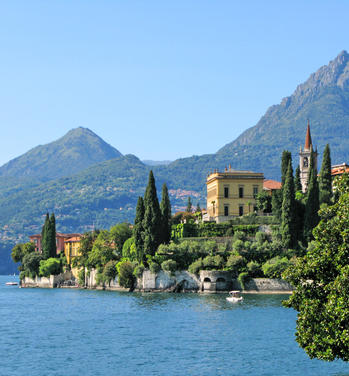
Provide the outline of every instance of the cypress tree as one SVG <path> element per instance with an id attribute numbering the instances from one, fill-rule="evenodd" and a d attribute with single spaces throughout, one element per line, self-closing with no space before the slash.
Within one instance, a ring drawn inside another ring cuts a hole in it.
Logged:
<path id="1" fill-rule="evenodd" d="M 292 248 L 296 243 L 296 235 L 295 212 L 295 200 L 294 183 L 292 167 L 291 160 L 289 160 L 289 164 L 285 178 L 285 183 L 283 189 L 282 213 L 281 218 L 281 229 L 282 241 L 285 248 Z"/>
<path id="2" fill-rule="evenodd" d="M 144 207 L 144 202 L 142 197 L 139 197 L 138 200 L 136 209 L 136 213 L 133 231 L 133 235 L 135 243 L 137 257 L 138 263 L 142 263 L 146 260 L 142 259 L 144 258 L 144 229 L 143 225 L 144 215 L 145 210 Z"/>
<path id="3" fill-rule="evenodd" d="M 282 199 L 283 198 L 282 193 L 282 189 L 278 190 L 274 190 L 276 191 L 272 192 L 271 206 L 272 204 L 272 214 L 279 220 L 281 219 L 281 215 Z"/>
<path id="4" fill-rule="evenodd" d="M 145 194 L 144 200 L 144 204 L 145 210 L 143 223 L 144 229 L 144 250 L 146 254 L 154 255 L 158 247 L 161 243 L 162 222 L 161 213 L 156 190 L 155 181 L 152 170 L 151 170 L 149 174 L 149 178 L 148 183 Z"/>
<path id="5" fill-rule="evenodd" d="M 49 213 L 46 213 L 45 221 L 43 227 L 42 226 L 41 239 L 41 251 L 44 258 L 44 259 L 48 259 L 50 257 L 49 254 L 49 225 L 50 227 Z"/>
<path id="6" fill-rule="evenodd" d="M 289 162 L 290 162 L 292 158 L 291 156 L 291 152 L 284 150 L 282 154 L 281 163 L 281 177 L 282 187 L 284 186 L 288 169 Z"/>
<path id="7" fill-rule="evenodd" d="M 48 253 L 50 258 L 58 257 L 57 256 L 56 235 L 56 227 L 55 216 L 53 212 L 49 220 L 48 240 Z"/>
<path id="8" fill-rule="evenodd" d="M 295 176 L 294 187 L 295 185 L 295 191 L 302 191 L 302 188 L 300 176 L 300 166 L 298 165 L 296 169 Z"/>
<path id="9" fill-rule="evenodd" d="M 197 203 L 196 212 L 198 212 L 196 213 L 201 212 L 201 208 L 199 204 L 200 203 Z"/>
<path id="10" fill-rule="evenodd" d="M 317 172 L 315 168 L 313 152 L 311 150 L 309 173 L 309 180 L 306 201 L 305 207 L 304 222 L 304 237 L 308 242 L 313 239 L 312 232 L 313 228 L 318 224 L 319 220 L 318 212 L 319 208 L 319 188 L 317 178 Z"/>
<path id="11" fill-rule="evenodd" d="M 190 196 L 189 195 L 187 203 L 186 212 L 191 213 L 192 213 L 192 204 Z"/>
<path id="12" fill-rule="evenodd" d="M 162 187 L 162 199 L 160 205 L 161 212 L 162 216 L 162 222 L 163 226 L 162 233 L 162 242 L 166 244 L 170 243 L 171 235 L 171 205 L 168 193 L 167 185 L 164 183 Z"/>
<path id="13" fill-rule="evenodd" d="M 331 164 L 330 149 L 329 144 L 327 144 L 324 150 L 322 164 L 320 172 L 319 181 L 319 192 L 320 204 L 324 203 L 329 204 L 331 203 L 332 192 L 331 169 Z"/>

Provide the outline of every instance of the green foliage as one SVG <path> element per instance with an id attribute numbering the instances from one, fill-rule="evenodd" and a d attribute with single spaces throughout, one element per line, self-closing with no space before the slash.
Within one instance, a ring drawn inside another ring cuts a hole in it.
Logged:
<path id="1" fill-rule="evenodd" d="M 47 237 L 48 241 L 48 248 L 47 253 L 48 251 L 48 256 L 51 258 L 57 257 L 56 237 L 56 226 L 55 217 L 54 213 L 52 213 L 49 220 L 49 224 Z"/>
<path id="2" fill-rule="evenodd" d="M 281 175 L 282 191 L 285 184 L 287 173 L 289 166 L 290 162 L 292 165 L 292 161 L 291 152 L 285 150 L 282 152 L 281 163 Z"/>
<path id="3" fill-rule="evenodd" d="M 245 289 L 246 287 L 246 285 L 250 279 L 250 277 L 248 273 L 246 272 L 241 272 L 238 277 L 238 281 L 240 285 L 243 288 L 241 289 Z"/>
<path id="4" fill-rule="evenodd" d="M 188 270 L 190 273 L 198 275 L 200 271 L 200 270 L 204 270 L 204 266 L 202 258 L 199 258 L 199 259 L 195 261 L 191 264 L 189 266 Z"/>
<path id="5" fill-rule="evenodd" d="M 45 221 L 43 227 L 42 226 L 41 239 L 41 246 L 42 254 L 45 259 L 48 259 L 50 256 L 50 248 L 49 250 L 50 244 L 49 236 L 50 230 L 50 222 L 49 213 L 46 213 Z"/>
<path id="6" fill-rule="evenodd" d="M 192 205 L 191 198 L 189 195 L 188 197 L 186 211 L 188 213 L 192 213 Z"/>
<path id="7" fill-rule="evenodd" d="M 15 263 L 22 262 L 23 259 L 25 255 L 31 253 L 35 252 L 35 247 L 34 243 L 30 242 L 26 243 L 20 243 L 14 246 L 12 250 L 11 255 L 12 259 Z"/>
<path id="8" fill-rule="evenodd" d="M 245 258 L 239 255 L 231 254 L 233 255 L 230 255 L 226 263 L 225 269 L 232 271 L 234 277 L 235 276 L 236 278 L 241 271 L 245 270 L 246 265 L 247 261 Z"/>
<path id="9" fill-rule="evenodd" d="M 281 274 L 291 265 L 289 260 L 285 257 L 275 256 L 277 257 L 272 258 L 262 265 L 262 269 L 264 274 L 267 278 L 281 278 Z"/>
<path id="10" fill-rule="evenodd" d="M 99 233 L 94 243 L 91 251 L 88 256 L 87 264 L 90 268 L 93 267 L 95 268 L 102 267 L 108 262 L 112 260 L 116 260 L 119 258 L 115 252 L 115 246 L 114 242 L 110 239 L 110 235 L 107 230 L 103 230 L 99 232 Z"/>
<path id="11" fill-rule="evenodd" d="M 257 278 L 263 276 L 263 272 L 260 265 L 256 262 L 255 261 L 251 261 L 247 264 L 247 268 L 248 274 L 251 278 Z"/>
<path id="12" fill-rule="evenodd" d="M 281 219 L 281 227 L 282 241 L 285 248 L 293 247 L 296 243 L 296 226 L 295 203 L 295 199 L 294 182 L 292 168 L 292 163 L 291 156 L 289 156 L 289 161 L 288 168 L 286 174 L 282 192 L 283 192 L 282 210 Z"/>
<path id="13" fill-rule="evenodd" d="M 145 267 L 141 264 L 142 265 L 137 265 L 134 270 L 134 274 L 137 278 L 141 278 L 145 269 Z"/>
<path id="14" fill-rule="evenodd" d="M 142 197 L 139 197 L 138 200 L 136 209 L 136 213 L 133 231 L 133 236 L 136 249 L 136 253 L 138 262 L 143 262 L 144 254 L 144 229 L 143 224 L 145 208 L 144 207 L 144 202 Z"/>
<path id="15" fill-rule="evenodd" d="M 280 221 L 281 219 L 282 197 L 282 190 L 275 190 L 272 194 L 272 212 L 276 219 Z"/>
<path id="16" fill-rule="evenodd" d="M 162 243 L 168 244 L 170 242 L 171 236 L 171 205 L 168 193 L 167 185 L 164 182 L 162 189 L 162 199 L 160 204 L 160 208 L 162 217 Z"/>
<path id="17" fill-rule="evenodd" d="M 162 270 L 166 271 L 167 272 L 174 273 L 177 269 L 177 265 L 176 261 L 169 259 L 163 262 L 162 262 L 161 266 Z"/>
<path id="18" fill-rule="evenodd" d="M 48 277 L 51 275 L 57 275 L 61 273 L 62 271 L 62 266 L 60 260 L 56 258 L 48 258 L 50 259 L 40 261 L 39 273 L 41 277 L 42 276 Z"/>
<path id="19" fill-rule="evenodd" d="M 111 260 L 104 266 L 103 271 L 103 281 L 106 283 L 110 284 L 111 281 L 114 280 L 117 274 L 116 265 L 116 261 L 112 260 Z"/>
<path id="20" fill-rule="evenodd" d="M 88 259 L 89 255 L 92 250 L 94 242 L 97 238 L 100 232 L 99 230 L 94 230 L 96 231 L 87 232 L 83 234 L 81 239 L 79 251 L 79 255 L 73 258 L 72 261 L 72 266 L 81 268 L 81 267 L 85 268 L 86 267 L 92 267 L 92 265 L 89 265 Z"/>
<path id="21" fill-rule="evenodd" d="M 116 248 L 117 254 L 121 256 L 124 243 L 128 239 L 132 236 L 132 230 L 130 229 L 130 225 L 127 223 L 120 223 L 110 228 L 110 241 L 114 243 Z"/>
<path id="22" fill-rule="evenodd" d="M 118 278 L 119 285 L 125 288 L 134 289 L 136 281 L 136 278 L 133 272 L 134 272 L 134 264 L 131 262 L 127 260 L 123 260 L 123 261 L 118 262 L 116 266 L 117 270 Z"/>
<path id="23" fill-rule="evenodd" d="M 331 204 L 332 190 L 331 167 L 331 162 L 330 149 L 329 144 L 327 144 L 324 150 L 322 164 L 320 172 L 319 181 L 319 198 L 320 204 Z"/>
<path id="24" fill-rule="evenodd" d="M 85 286 L 85 279 L 86 275 L 85 272 L 85 268 L 81 268 L 83 269 L 79 270 L 78 275 L 78 282 L 79 286 Z"/>
<path id="25" fill-rule="evenodd" d="M 338 358 L 349 362 L 348 329 L 349 305 L 349 240 L 348 236 L 349 220 L 349 195 L 347 187 L 340 188 L 338 200 L 335 205 L 321 209 L 320 214 L 322 219 L 314 231 L 314 241 L 309 244 L 308 251 L 305 256 L 297 260 L 296 265 L 286 271 L 284 275 L 287 281 L 295 287 L 292 296 L 283 304 L 298 311 L 296 334 L 297 341 L 310 357 L 330 361 Z"/>
<path id="26" fill-rule="evenodd" d="M 222 270 L 224 266 L 224 259 L 222 256 L 218 255 L 213 256 L 209 255 L 210 256 L 206 256 L 203 260 L 203 265 L 205 270 Z"/>
<path id="27" fill-rule="evenodd" d="M 272 197 L 268 192 L 264 191 L 258 193 L 256 197 L 257 208 L 264 213 L 271 213 L 272 211 Z"/>
<path id="28" fill-rule="evenodd" d="M 31 252 L 33 253 L 28 253 L 24 255 L 22 262 L 22 266 L 23 270 L 24 271 L 26 276 L 34 277 L 38 275 L 39 275 L 40 261 L 43 260 L 43 256 L 40 254 L 36 252 Z"/>
<path id="29" fill-rule="evenodd" d="M 123 258 L 127 258 L 132 261 L 137 261 L 137 253 L 135 243 L 135 239 L 132 237 L 128 239 L 124 243 L 122 251 L 122 256 Z"/>
<path id="30" fill-rule="evenodd" d="M 294 181 L 295 192 L 302 192 L 302 188 L 300 176 L 300 166 L 298 165 L 296 169 Z"/>
<path id="31" fill-rule="evenodd" d="M 158 247 L 161 243 L 162 221 L 160 208 L 158 200 L 154 177 L 152 171 L 150 171 L 149 176 L 148 184 L 146 190 L 144 198 L 144 204 L 145 210 L 143 223 L 144 233 L 144 250 L 145 254 L 154 255 Z"/>
<path id="32" fill-rule="evenodd" d="M 159 272 L 161 268 L 159 264 L 155 262 L 151 262 L 149 265 L 149 269 L 152 273 L 156 273 L 155 274 Z"/>

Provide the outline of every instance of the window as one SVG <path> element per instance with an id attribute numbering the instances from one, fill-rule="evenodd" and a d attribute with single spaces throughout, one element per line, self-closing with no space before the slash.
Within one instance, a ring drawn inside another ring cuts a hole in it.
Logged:
<path id="1" fill-rule="evenodd" d="M 239 216 L 243 216 L 244 212 L 244 208 L 243 205 L 239 205 Z"/>
<path id="2" fill-rule="evenodd" d="M 228 198 L 229 196 L 229 187 L 224 187 L 224 198 Z"/>
<path id="3" fill-rule="evenodd" d="M 224 216 L 229 216 L 229 206 L 228 205 L 224 205 Z"/>
<path id="4" fill-rule="evenodd" d="M 239 198 L 243 198 L 244 196 L 244 188 L 245 187 L 241 186 L 239 188 Z"/>
<path id="5" fill-rule="evenodd" d="M 308 159 L 306 156 L 303 161 L 303 167 L 308 167 Z"/>
<path id="6" fill-rule="evenodd" d="M 253 186 L 253 195 L 255 199 L 258 193 L 258 186 Z"/>

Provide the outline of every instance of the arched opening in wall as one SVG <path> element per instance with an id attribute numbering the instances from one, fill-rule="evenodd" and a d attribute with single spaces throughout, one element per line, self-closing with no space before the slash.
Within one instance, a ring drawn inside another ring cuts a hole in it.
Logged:
<path id="1" fill-rule="evenodd" d="M 218 279 L 217 277 L 216 286 L 216 290 L 218 291 L 222 291 L 227 289 L 227 284 L 225 278 L 221 277 L 219 277 Z"/>
<path id="2" fill-rule="evenodd" d="M 205 277 L 203 282 L 203 286 L 204 290 L 210 290 L 211 288 L 211 279 L 209 277 Z"/>

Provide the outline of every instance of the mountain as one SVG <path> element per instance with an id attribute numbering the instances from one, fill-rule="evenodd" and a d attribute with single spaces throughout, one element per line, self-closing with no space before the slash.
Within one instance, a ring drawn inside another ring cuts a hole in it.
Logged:
<path id="1" fill-rule="evenodd" d="M 142 164 L 143 163 L 146 165 L 152 166 L 167 165 L 171 163 L 173 161 L 167 160 L 160 161 L 148 160 L 142 160 Z"/>
<path id="2" fill-rule="evenodd" d="M 35 147 L 19 157 L 12 160 L 0 167 L 0 176 L 5 177 L 28 178 L 35 178 L 43 181 L 49 179 L 56 179 L 65 176 L 72 175 L 94 164 L 122 156 L 120 152 L 108 144 L 93 132 L 86 128 L 79 127 L 70 131 L 63 137 L 55 141 L 48 144 Z"/>
<path id="3" fill-rule="evenodd" d="M 292 151 L 294 162 L 298 163 L 298 155 L 299 147 L 304 145 L 305 134 L 307 119 L 310 121 L 312 136 L 315 145 L 321 153 L 328 142 L 330 144 L 332 160 L 335 164 L 348 161 L 349 155 L 349 54 L 343 50 L 334 60 L 311 75 L 306 82 L 298 86 L 292 95 L 283 99 L 279 105 L 271 106 L 257 124 L 244 132 L 234 141 L 226 145 L 217 152 L 217 157 L 223 158 L 227 156 L 232 156 L 233 166 L 239 160 L 240 166 L 247 167 L 248 163 L 252 163 L 253 167 L 264 172 L 266 176 L 276 178 L 280 177 L 279 168 L 280 162 L 279 158 L 283 148 Z"/>
<path id="4" fill-rule="evenodd" d="M 40 231 L 47 210 L 55 212 L 59 231 L 84 231 L 93 227 L 105 228 L 124 220 L 133 221 L 138 196 L 144 194 L 149 170 L 153 168 L 159 194 L 163 182 L 167 183 L 174 212 L 184 207 L 189 195 L 195 204 L 205 205 L 205 181 L 208 172 L 216 168 L 222 170 L 230 164 L 235 169 L 246 169 L 261 172 L 268 178 L 280 179 L 280 157 L 283 149 L 292 151 L 294 166 L 298 164 L 298 148 L 304 145 L 307 120 L 310 121 L 313 142 L 321 155 L 326 143 L 330 144 L 333 164 L 349 162 L 349 54 L 344 50 L 334 60 L 311 75 L 306 82 L 298 86 L 292 95 L 283 99 L 280 104 L 271 106 L 257 124 L 223 147 L 217 153 L 178 159 L 166 165 L 148 166 L 132 155 L 122 155 L 88 129 L 80 128 L 72 130 L 64 137 L 50 144 L 37 147 L 0 168 L 0 272 L 11 270 L 9 251 L 15 242 L 27 240 L 28 234 Z"/>

